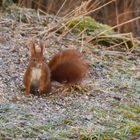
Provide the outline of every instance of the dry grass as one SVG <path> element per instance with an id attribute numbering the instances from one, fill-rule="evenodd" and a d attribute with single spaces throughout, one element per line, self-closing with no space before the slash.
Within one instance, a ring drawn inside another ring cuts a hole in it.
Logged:
<path id="1" fill-rule="evenodd" d="M 82 13 L 84 15 L 85 13 L 85 15 L 89 14 L 96 19 L 100 21 L 110 25 L 113 26 L 121 24 L 127 21 L 140 16 L 140 12 L 138 8 L 140 4 L 138 0 L 133 1 L 129 0 L 109 0 L 111 1 L 105 0 L 88 0 L 86 1 L 78 0 L 78 2 L 75 2 L 75 4 L 73 0 L 60 0 L 60 2 L 58 5 L 57 1 L 53 0 L 52 1 L 48 0 L 48 2 L 46 5 L 45 1 L 41 0 L 34 1 L 32 0 L 26 1 L 28 0 L 19 0 L 19 4 L 29 8 L 29 7 L 41 9 L 51 13 L 55 13 L 55 15 L 62 15 L 65 17 L 70 16 L 76 14 L 78 15 Z M 125 32 L 125 33 L 133 31 L 132 32 L 137 36 L 137 34 L 139 30 L 140 24 L 140 20 L 135 20 L 137 21 L 133 21 L 133 23 L 128 23 L 117 27 L 118 32 Z M 80 7 L 72 8 L 70 7 L 75 7 L 76 5 Z M 69 8 L 68 10 L 67 6 L 68 4 Z M 115 13 L 114 11 L 115 8 Z"/>
<path id="2" fill-rule="evenodd" d="M 110 139 L 138 139 L 140 135 L 139 118 L 140 108 L 139 101 L 139 80 L 135 72 L 139 75 L 139 68 L 135 67 L 133 68 L 134 65 L 139 66 L 139 57 L 134 56 L 140 53 L 139 47 L 140 43 L 138 40 L 133 37 L 132 33 L 118 34 L 113 31 L 114 34 L 104 34 L 113 29 L 138 20 L 139 18 L 135 18 L 116 25 L 108 29 L 101 31 L 97 34 L 89 35 L 87 33 L 87 28 L 82 28 L 82 31 L 78 32 L 78 35 L 73 32 L 83 22 L 80 20 L 71 28 L 68 26 L 73 19 L 85 19 L 87 14 L 92 11 L 93 12 L 101 9 L 108 4 L 114 2 L 112 1 L 101 6 L 97 0 L 95 5 L 87 10 L 83 10 L 85 4 L 87 6 L 90 1 L 84 3 L 74 11 L 62 18 L 55 16 L 51 16 L 40 10 L 37 13 L 32 10 L 13 7 L 9 19 L 7 15 L 1 18 L 0 24 L 4 27 L 3 29 L 6 36 L 7 46 L 2 42 L 4 59 L 12 51 L 14 55 L 9 56 L 11 60 L 5 60 L 4 66 L 7 62 L 7 67 L 6 72 L 10 71 L 10 74 L 5 74 L 2 69 L 2 75 L 6 80 L 8 85 L 7 88 L 2 88 L 6 91 L 2 95 L 3 106 L 1 106 L 2 117 L 1 122 L 1 138 L 38 138 L 36 137 L 44 138 L 54 138 L 90 140 L 91 139 L 99 140 Z M 42 98 L 35 97 L 31 98 L 22 97 L 22 91 L 19 90 L 19 82 L 22 86 L 21 78 L 24 68 L 22 64 L 27 62 L 27 58 L 24 54 L 27 53 L 25 42 L 33 38 L 38 39 L 43 39 L 51 43 L 55 42 L 55 43 L 47 46 L 47 57 L 60 50 L 68 46 L 69 48 L 73 47 L 82 51 L 82 52 L 89 61 L 90 67 L 91 65 L 90 77 L 87 82 L 80 85 L 76 85 L 70 88 L 59 86 L 54 89 L 52 94 L 50 97 Z M 17 81 L 10 82 L 7 75 L 19 77 L 21 81 L 18 81 L 18 88 L 11 84 Z M 12 72 L 8 69 L 12 59 L 13 63 L 12 66 L 16 67 L 19 73 Z M 105 40 L 112 43 L 110 46 L 98 45 L 100 40 Z M 12 46 L 15 50 L 5 50 L 5 46 L 10 48 Z M 132 46 L 130 49 L 126 41 L 131 41 Z M 16 63 L 17 58 L 23 63 Z M 121 40 L 120 44 L 116 42 L 114 40 Z M 67 97 L 56 95 L 61 93 Z M 14 99 L 15 95 L 17 95 L 18 99 Z M 21 65 L 22 69 L 18 69 Z M 62 33 L 57 32 L 62 30 Z M 10 41 L 9 38 L 9 33 L 10 35 Z M 8 53 L 4 55 L 8 51 Z"/>
<path id="3" fill-rule="evenodd" d="M 75 40 L 80 43 L 81 48 L 92 45 L 97 44 L 100 42 L 104 42 L 104 41 L 110 44 L 109 47 L 106 47 L 107 50 L 115 50 L 126 51 L 127 53 L 131 52 L 136 49 L 135 46 L 140 43 L 136 38 L 134 38 L 132 33 L 131 32 L 127 33 L 118 33 L 118 34 L 114 32 L 114 34 L 106 34 L 107 32 L 112 31 L 115 29 L 118 29 L 123 26 L 129 23 L 132 23 L 139 20 L 140 18 L 140 17 L 135 17 L 137 18 L 130 19 L 121 23 L 119 23 L 119 18 L 117 6 L 117 0 L 110 0 L 110 1 L 103 4 L 99 1 L 97 0 L 93 3 L 91 3 L 91 0 L 85 1 L 78 7 L 64 16 L 61 20 L 57 18 L 57 16 L 62 9 L 65 4 L 67 0 L 65 0 L 62 5 L 57 12 L 57 13 L 50 22 L 47 22 L 46 27 L 42 30 L 37 33 L 28 40 L 30 40 L 41 36 L 43 40 L 51 39 L 49 38 L 54 37 L 58 39 L 56 40 L 61 40 L 65 39 L 68 34 L 76 36 L 75 37 Z M 73 30 L 74 30 L 80 25 L 82 21 L 86 16 L 90 14 L 101 10 L 112 3 L 115 3 L 116 5 L 117 24 L 110 28 L 104 29 L 93 35 L 87 35 L 87 30 L 85 25 L 84 29 L 80 32 L 79 31 L 78 36 L 74 35 Z M 19 17 L 19 21 L 22 22 L 24 19 L 27 23 L 27 27 L 25 28 L 28 28 L 28 24 L 32 24 L 32 15 L 30 15 L 30 11 L 23 14 L 25 10 L 27 11 L 27 9 L 18 8 Z M 48 14 L 47 13 L 39 9 L 37 12 L 39 22 L 41 18 L 41 14 L 45 14 L 47 18 Z M 73 20 L 78 20 L 76 19 L 80 20 L 72 27 L 69 27 L 69 26 Z M 128 42 L 130 42 L 132 46 L 129 46 Z M 61 31 L 61 34 L 58 34 L 59 31 Z M 23 3 L 20 0 L 19 3 Z M 119 49 L 122 47 L 124 49 Z M 22 31 L 22 26 L 21 29 Z"/>
<path id="4" fill-rule="evenodd" d="M 45 35 L 43 37 L 43 39 L 47 39 L 51 37 L 56 35 L 57 32 L 64 28 L 66 28 L 65 29 L 62 34 L 60 34 L 58 38 L 61 39 L 65 38 L 67 34 L 72 34 L 72 30 L 76 28 L 80 23 L 82 21 L 80 21 L 71 28 L 68 28 L 67 25 L 74 19 L 84 18 L 85 16 L 100 10 L 104 7 L 112 3 L 117 2 L 113 0 L 112 0 L 102 5 L 100 5 L 100 3 L 98 0 L 89 7 L 91 0 L 90 0 L 83 2 L 81 5 L 74 10 L 72 11 L 68 14 L 63 17 L 63 20 L 57 22 L 54 27 L 54 23 L 55 17 L 54 20 L 50 23 L 49 23 L 48 27 L 50 27 L 46 30 L 41 32 L 39 32 L 37 36 L 34 36 L 34 38 L 41 35 Z M 127 52 L 130 51 L 134 50 L 134 46 L 136 46 L 135 42 L 136 43 L 139 43 L 139 41 L 134 38 L 132 33 L 118 34 L 119 35 L 113 34 L 115 35 L 104 36 L 104 33 L 109 32 L 107 31 L 112 30 L 120 27 L 132 22 L 136 21 L 140 19 L 140 17 L 136 17 L 136 18 L 131 19 L 122 23 L 117 22 L 117 25 L 114 26 L 109 29 L 103 31 L 98 33 L 98 34 L 92 37 L 91 37 L 84 35 L 86 31 L 86 29 L 85 29 L 79 33 L 79 36 L 83 36 L 81 37 L 85 39 L 83 40 L 82 38 L 81 43 L 81 45 L 84 46 L 88 45 L 91 41 L 96 39 L 97 40 L 101 38 L 107 39 L 105 40 L 110 40 L 111 43 L 111 38 L 117 37 L 115 38 L 119 39 L 123 39 L 124 40 L 119 43 L 115 43 L 114 41 L 114 45 L 110 46 L 109 49 L 114 48 L 118 46 L 123 46 L 124 44 Z M 129 50 L 127 43 L 126 43 L 129 39 L 132 43 L 132 46 Z M 62 7 L 64 6 L 65 2 L 65 0 L 62 6 L 58 11 L 56 15 L 57 16 L 59 12 L 60 12 Z M 117 13 L 117 9 L 116 7 L 116 11 Z M 90 8 L 87 8 L 88 7 Z"/>

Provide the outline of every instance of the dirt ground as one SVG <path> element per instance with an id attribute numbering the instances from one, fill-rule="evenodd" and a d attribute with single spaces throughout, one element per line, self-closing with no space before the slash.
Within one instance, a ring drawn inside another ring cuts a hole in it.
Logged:
<path id="1" fill-rule="evenodd" d="M 136 70 L 136 68 L 140 68 L 140 54 L 133 52 L 127 55 L 126 52 L 112 51 L 107 50 L 106 47 L 102 46 L 85 45 L 82 49 L 83 55 L 90 65 L 90 69 L 89 74 L 85 80 L 80 85 L 76 85 L 68 89 L 64 88 L 64 86 L 57 83 L 53 83 L 53 88 L 50 96 L 40 97 L 32 95 L 28 97 L 24 97 L 23 75 L 26 69 L 28 62 L 29 47 L 28 42 L 31 38 L 37 35 L 36 40 L 37 41 L 42 38 L 42 34 L 39 34 L 47 28 L 39 21 L 33 20 L 31 24 L 18 21 L 12 16 L 6 15 L 8 16 L 1 16 L 0 21 L 0 139 L 25 139 L 29 138 L 44 139 L 69 139 L 92 140 L 138 140 L 140 136 L 140 70 Z M 63 39 L 58 40 L 58 37 L 53 36 L 49 39 L 46 39 L 46 61 L 48 61 L 51 57 L 55 53 L 66 48 L 74 48 L 80 51 L 81 49 L 79 42 L 73 38 L 75 36 L 69 36 Z M 50 20 L 48 16 L 48 21 Z"/>

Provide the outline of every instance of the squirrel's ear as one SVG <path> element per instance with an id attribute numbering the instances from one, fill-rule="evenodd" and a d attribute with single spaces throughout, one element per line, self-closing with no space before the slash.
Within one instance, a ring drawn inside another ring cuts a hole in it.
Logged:
<path id="1" fill-rule="evenodd" d="M 31 42 L 31 51 L 30 49 L 31 55 L 35 54 L 36 50 L 35 49 L 35 43 L 33 39 Z"/>
<path id="2" fill-rule="evenodd" d="M 46 48 L 45 42 L 41 40 L 40 43 L 41 52 L 42 56 L 45 50 L 45 46 Z"/>

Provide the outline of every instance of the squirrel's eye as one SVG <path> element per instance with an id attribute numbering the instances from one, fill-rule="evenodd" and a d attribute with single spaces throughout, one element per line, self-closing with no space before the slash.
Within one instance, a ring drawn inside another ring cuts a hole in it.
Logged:
<path id="1" fill-rule="evenodd" d="M 33 61 L 36 62 L 36 59 L 34 57 Z"/>

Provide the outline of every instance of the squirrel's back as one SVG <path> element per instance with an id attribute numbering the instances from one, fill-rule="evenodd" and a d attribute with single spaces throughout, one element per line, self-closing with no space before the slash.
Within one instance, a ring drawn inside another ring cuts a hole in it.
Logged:
<path id="1" fill-rule="evenodd" d="M 86 75 L 88 71 L 88 65 L 83 59 L 80 53 L 74 50 L 65 50 L 57 54 L 50 60 L 49 65 L 51 72 L 51 79 L 54 81 L 58 81 L 58 82 L 71 84 L 80 82 Z"/>

